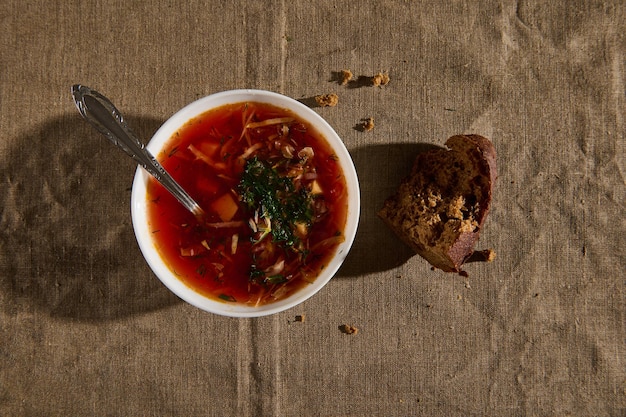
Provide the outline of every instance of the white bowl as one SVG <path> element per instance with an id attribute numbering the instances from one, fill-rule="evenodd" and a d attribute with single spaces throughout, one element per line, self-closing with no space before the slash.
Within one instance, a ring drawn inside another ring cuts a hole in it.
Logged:
<path id="1" fill-rule="evenodd" d="M 133 226 L 138 243 L 142 253 L 153 272 L 173 293 L 190 304 L 209 312 L 230 317 L 257 317 L 277 313 L 298 305 L 315 294 L 330 281 L 342 264 L 349 251 L 355 237 L 359 219 L 360 207 L 360 193 L 357 175 L 351 157 L 344 144 L 334 130 L 322 117 L 305 105 L 291 98 L 273 92 L 258 90 L 232 90 L 218 93 L 202 98 L 186 106 L 167 120 L 155 134 L 146 147 L 156 156 L 175 132 L 191 119 L 211 109 L 228 104 L 246 102 L 261 102 L 288 109 L 317 129 L 332 147 L 340 162 L 345 176 L 348 193 L 348 208 L 346 224 L 344 229 L 345 241 L 339 245 L 331 261 L 322 271 L 314 282 L 304 287 L 285 299 L 256 307 L 214 300 L 195 291 L 176 277 L 161 257 L 155 245 L 147 220 L 147 186 L 149 179 L 149 174 L 139 167 L 134 178 L 131 199 L 131 210 Z"/>

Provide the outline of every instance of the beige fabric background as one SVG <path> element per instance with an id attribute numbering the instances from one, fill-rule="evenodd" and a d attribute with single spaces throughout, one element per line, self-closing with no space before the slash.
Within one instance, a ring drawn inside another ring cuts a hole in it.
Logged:
<path id="1" fill-rule="evenodd" d="M 550 416 L 626 416 L 625 277 L 626 256 L 625 55 L 626 7 L 623 1 L 324 1 L 41 1 L 7 0 L 0 5 L 0 413 L 4 416 Z M 333 91 L 341 97 L 337 108 L 315 108 L 337 131 L 353 155 L 362 186 L 362 219 L 354 247 L 339 275 L 312 299 L 287 312 L 259 319 L 230 319 L 203 313 L 172 296 L 149 271 L 134 240 L 128 208 L 134 165 L 80 119 L 70 99 L 70 85 L 81 82 L 110 97 L 145 140 L 176 110 L 200 96 L 232 88 L 263 88 L 301 99 Z M 499 256 L 494 263 L 467 265 L 468 278 L 432 271 L 423 259 L 411 256 L 374 215 L 384 198 L 394 190 L 418 150 L 426 144 L 441 144 L 452 134 L 472 132 L 491 137 L 498 151 L 499 180 L 480 246 L 494 248 Z M 333 73 L 344 68 L 365 76 L 388 70 L 392 82 L 384 88 L 339 86 Z M 376 129 L 364 133 L 355 128 L 367 116 L 375 117 Z M 341 324 L 354 324 L 360 333 L 349 336 L 338 331 Z M 306 322 L 293 322 L 302 313 Z"/>

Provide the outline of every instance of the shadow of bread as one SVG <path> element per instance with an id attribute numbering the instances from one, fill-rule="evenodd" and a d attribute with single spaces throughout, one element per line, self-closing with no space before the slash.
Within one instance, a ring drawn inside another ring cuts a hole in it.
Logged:
<path id="1" fill-rule="evenodd" d="M 359 179 L 361 190 L 361 213 L 359 226 L 353 246 L 337 276 L 340 277 L 354 277 L 389 270 L 401 265 L 415 254 L 409 247 L 399 240 L 377 215 L 387 197 L 395 193 L 402 179 L 409 175 L 413 163 L 417 154 L 438 147 L 434 145 L 423 143 L 400 143 L 402 144 L 370 145 L 359 148 L 351 152 Z"/>
<path id="2" fill-rule="evenodd" d="M 51 316 L 83 320 L 100 320 L 117 318 L 164 307 L 179 302 L 153 275 L 143 258 L 135 241 L 130 216 L 130 190 L 136 165 L 98 133 L 76 113 L 61 116 L 50 120 L 19 139 L 0 165 L 0 177 L 4 179 L 0 200 L 0 286 L 2 306 L 10 315 L 33 308 L 46 310 Z M 161 124 L 161 120 L 129 117 L 128 121 L 145 143 Z"/>

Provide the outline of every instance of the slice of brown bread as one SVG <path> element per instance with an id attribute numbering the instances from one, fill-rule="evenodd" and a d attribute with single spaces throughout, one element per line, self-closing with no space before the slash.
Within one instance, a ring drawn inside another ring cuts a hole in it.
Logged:
<path id="1" fill-rule="evenodd" d="M 433 149 L 418 155 L 409 176 L 402 181 L 397 192 L 386 200 L 378 215 L 397 235 L 403 241 L 435 267 L 448 272 L 460 272 L 463 264 L 472 254 L 481 229 L 491 205 L 492 192 L 497 174 L 496 167 L 496 153 L 493 145 L 488 139 L 478 135 L 457 135 L 449 138 L 445 144 L 449 149 Z"/>

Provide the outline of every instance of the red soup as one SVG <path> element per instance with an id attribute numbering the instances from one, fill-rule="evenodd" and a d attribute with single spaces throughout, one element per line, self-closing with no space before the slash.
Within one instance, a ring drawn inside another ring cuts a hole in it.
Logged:
<path id="1" fill-rule="evenodd" d="M 347 198 L 346 183 L 340 164 L 328 143 L 317 131 L 290 111 L 263 103 L 249 102 L 223 106 L 207 112 L 189 121 L 172 137 L 158 157 L 165 168 L 189 193 L 207 213 L 206 219 L 198 220 L 181 205 L 161 186 L 152 179 L 148 186 L 148 218 L 155 242 L 162 257 L 179 278 L 196 291 L 214 299 L 251 305 L 267 304 L 287 297 L 313 281 L 328 263 L 342 241 L 347 212 Z"/>

